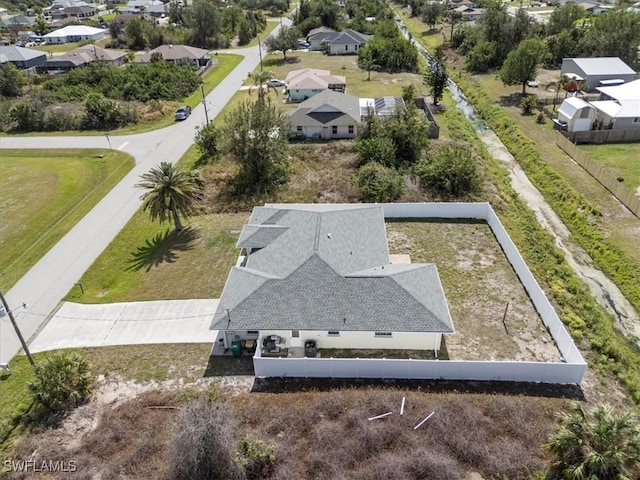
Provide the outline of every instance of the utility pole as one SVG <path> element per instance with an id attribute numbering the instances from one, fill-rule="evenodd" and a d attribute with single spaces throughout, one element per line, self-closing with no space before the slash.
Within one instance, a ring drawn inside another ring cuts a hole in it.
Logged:
<path id="1" fill-rule="evenodd" d="M 35 367 L 35 363 L 32 357 L 28 347 L 19 329 L 12 312 L 9 307 L 1 291 L 0 292 L 0 300 L 4 309 L 8 316 L 19 339 L 23 349 L 32 367 Z"/>
<path id="2" fill-rule="evenodd" d="M 261 45 L 261 41 L 259 36 L 257 36 L 258 40 L 259 53 L 260 63 L 260 71 L 263 72 L 263 67 L 262 54 Z"/>
<path id="3" fill-rule="evenodd" d="M 205 96 L 203 83 L 201 83 L 202 102 L 205 112 L 206 123 L 207 127 L 209 123 L 208 111 L 206 103 L 206 99 Z"/>

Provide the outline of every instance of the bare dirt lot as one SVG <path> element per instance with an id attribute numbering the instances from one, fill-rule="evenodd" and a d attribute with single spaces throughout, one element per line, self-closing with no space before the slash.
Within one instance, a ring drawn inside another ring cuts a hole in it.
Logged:
<path id="1" fill-rule="evenodd" d="M 560 361 L 560 354 L 488 225 L 483 222 L 420 221 L 410 222 L 394 222 L 387 222 L 387 236 L 391 253 L 410 253 L 412 262 L 435 263 L 438 268 L 456 332 L 446 336 L 446 348 L 450 359 L 479 360 Z M 503 325 L 503 318 L 506 307 L 507 313 Z"/>

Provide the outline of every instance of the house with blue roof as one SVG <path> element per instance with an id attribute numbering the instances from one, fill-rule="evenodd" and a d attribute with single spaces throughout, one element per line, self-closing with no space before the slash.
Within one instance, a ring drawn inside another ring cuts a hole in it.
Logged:
<path id="1" fill-rule="evenodd" d="M 302 358 L 315 356 L 324 349 L 403 350 L 432 351 L 437 358 L 444 336 L 455 331 L 436 265 L 392 262 L 388 247 L 382 206 L 351 204 L 308 204 L 255 207 L 236 244 L 241 251 L 238 264 L 231 269 L 210 328 L 219 332 L 211 355 L 239 354 L 248 351 L 262 357 Z"/>

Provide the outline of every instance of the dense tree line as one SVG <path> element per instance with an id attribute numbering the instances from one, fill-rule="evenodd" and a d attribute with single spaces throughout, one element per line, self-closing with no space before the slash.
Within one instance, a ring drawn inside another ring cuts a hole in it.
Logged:
<path id="1" fill-rule="evenodd" d="M 49 91 L 52 98 L 61 101 L 82 101 L 90 93 L 99 93 L 108 98 L 118 100 L 145 102 L 149 100 L 175 100 L 183 98 L 191 94 L 199 87 L 201 80 L 191 65 L 177 65 L 171 62 L 158 61 L 147 64 L 132 64 L 124 68 L 118 68 L 98 62 L 94 62 L 87 66 L 74 69 L 67 74 L 44 82 L 42 86 L 44 90 Z"/>
<path id="2" fill-rule="evenodd" d="M 341 7 L 338 3 L 332 0 L 302 0 L 293 15 L 294 24 L 303 35 L 307 35 L 310 30 L 322 26 L 332 28 L 337 31 L 350 28 L 365 34 L 373 34 L 379 23 L 394 18 L 393 12 L 385 2 L 370 0 L 350 0 L 345 7 Z"/>
<path id="3" fill-rule="evenodd" d="M 466 57 L 466 68 L 472 72 L 483 72 L 501 68 L 507 57 L 525 39 L 536 38 L 544 42 L 548 53 L 543 60 L 548 67 L 559 67 L 563 58 L 570 57 L 617 56 L 636 69 L 640 64 L 637 53 L 637 46 L 640 42 L 640 14 L 629 11 L 621 5 L 615 9 L 593 16 L 575 3 L 570 2 L 556 8 L 550 16 L 546 25 L 533 20 L 524 9 L 518 10 L 515 15 L 509 15 L 505 4 L 497 0 L 477 0 L 477 6 L 485 9 L 485 13 L 475 25 L 469 25 L 443 5 L 425 0 L 408 0 L 411 16 L 417 16 L 432 29 L 439 23 L 451 28 L 450 35 L 451 45 Z"/>
<path id="4" fill-rule="evenodd" d="M 170 0 L 169 5 L 169 25 L 159 28 L 153 18 L 144 15 L 131 20 L 124 28 L 119 22 L 111 22 L 108 27 L 112 38 L 111 46 L 116 48 L 123 46 L 135 50 L 151 49 L 163 44 L 187 44 L 203 48 L 225 48 L 229 46 L 232 39 L 238 37 L 239 45 L 246 45 L 266 27 L 266 18 L 261 10 L 250 8 L 246 10 L 235 4 L 225 8 L 207 0 L 196 0 L 187 6 L 183 6 L 175 0 Z"/>
<path id="5" fill-rule="evenodd" d="M 359 66 L 369 72 L 373 64 L 375 69 L 392 73 L 405 71 L 410 72 L 415 72 L 418 68 L 418 53 L 415 47 L 406 39 L 402 36 L 392 20 L 388 20 L 378 24 L 375 35 L 358 51 L 358 58 Z"/>

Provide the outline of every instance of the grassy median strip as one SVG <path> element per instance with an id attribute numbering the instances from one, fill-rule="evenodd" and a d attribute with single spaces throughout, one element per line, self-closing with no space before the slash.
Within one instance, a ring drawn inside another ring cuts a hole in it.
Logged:
<path id="1" fill-rule="evenodd" d="M 7 290 L 12 286 L 54 245 L 130 171 L 134 164 L 133 159 L 126 153 L 93 149 L 78 150 L 3 150 L 0 156 L 0 207 L 4 221 L 0 225 L 0 264 L 2 268 L 0 279 L 0 288 Z"/>

